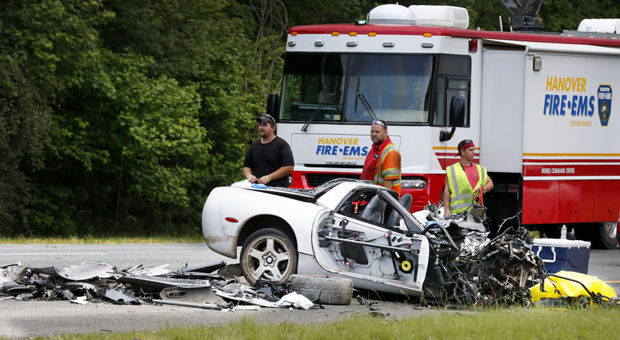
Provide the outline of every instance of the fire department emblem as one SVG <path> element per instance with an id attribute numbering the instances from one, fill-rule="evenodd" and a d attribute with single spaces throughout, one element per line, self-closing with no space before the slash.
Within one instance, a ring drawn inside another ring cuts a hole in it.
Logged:
<path id="1" fill-rule="evenodd" d="M 607 126 L 611 113 L 612 94 L 612 90 L 610 85 L 600 85 L 598 89 L 598 112 L 600 120 L 602 126 Z"/>

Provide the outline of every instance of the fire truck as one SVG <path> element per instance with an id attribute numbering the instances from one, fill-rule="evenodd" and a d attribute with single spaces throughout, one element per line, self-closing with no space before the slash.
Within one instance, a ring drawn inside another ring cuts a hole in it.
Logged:
<path id="1" fill-rule="evenodd" d="M 448 6 L 419 6 L 381 5 L 369 12 L 367 19 L 348 24 L 293 26 L 288 32 L 282 90 L 268 98 L 268 112 L 278 117 L 278 135 L 286 140 L 294 151 L 295 167 L 292 176 L 292 188 L 311 188 L 336 177 L 359 178 L 365 158 L 372 144 L 369 134 L 371 122 L 379 118 L 387 122 L 389 135 L 402 156 L 402 191 L 413 195 L 412 211 L 441 200 L 446 167 L 458 161 L 456 144 L 463 139 L 472 139 L 476 145 L 476 160 L 485 166 L 496 187 L 483 198 L 492 221 L 499 222 L 514 215 L 518 223 L 558 236 L 562 225 L 573 229 L 577 238 L 591 240 L 596 247 L 616 248 L 616 231 L 620 205 L 620 113 L 615 114 L 614 91 L 620 89 L 620 34 L 566 31 L 562 34 L 470 30 L 467 9 Z"/>

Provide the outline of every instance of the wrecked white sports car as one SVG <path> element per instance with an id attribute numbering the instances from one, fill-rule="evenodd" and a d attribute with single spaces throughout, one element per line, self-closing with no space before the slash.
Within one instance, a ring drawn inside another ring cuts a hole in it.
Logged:
<path id="1" fill-rule="evenodd" d="M 241 246 L 240 261 L 244 276 L 252 285 L 258 278 L 284 282 L 292 273 L 336 275 L 352 279 L 356 287 L 415 296 L 424 295 L 426 299 L 455 300 L 468 303 L 503 302 L 527 302 L 530 298 L 528 288 L 540 281 L 544 271 L 543 263 L 530 251 L 531 239 L 523 229 L 503 233 L 490 241 L 482 223 L 465 221 L 465 217 L 449 220 L 438 217 L 440 213 L 432 208 L 414 214 L 410 214 L 411 196 L 407 195 L 398 200 L 395 192 L 367 182 L 342 179 L 335 179 L 311 190 L 303 190 L 279 188 L 219 187 L 212 191 L 206 201 L 202 215 L 202 227 L 206 243 L 214 252 L 237 259 L 237 247 Z"/>

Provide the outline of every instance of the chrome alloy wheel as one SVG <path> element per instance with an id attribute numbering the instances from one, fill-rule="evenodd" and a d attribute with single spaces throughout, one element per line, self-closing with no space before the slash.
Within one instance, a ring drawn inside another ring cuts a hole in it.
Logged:
<path id="1" fill-rule="evenodd" d="M 249 283 L 253 284 L 259 279 L 264 279 L 283 282 L 287 280 L 291 274 L 293 274 L 297 265 L 297 254 L 294 246 L 289 237 L 277 230 L 269 228 L 254 232 L 247 240 L 243 247 L 241 255 L 241 264 L 244 275 Z"/>

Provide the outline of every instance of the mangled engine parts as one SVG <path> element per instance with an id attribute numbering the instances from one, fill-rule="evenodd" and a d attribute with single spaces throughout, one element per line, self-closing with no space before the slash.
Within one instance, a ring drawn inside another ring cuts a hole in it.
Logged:
<path id="1" fill-rule="evenodd" d="M 493 239 L 489 240 L 482 224 L 462 221 L 443 221 L 431 222 L 426 230 L 432 250 L 429 273 L 425 285 L 425 300 L 435 303 L 450 301 L 468 305 L 515 304 L 526 305 L 530 303 L 530 295 L 529 288 L 542 280 L 546 272 L 542 261 L 531 251 L 532 239 L 525 228 L 509 229 Z"/>

